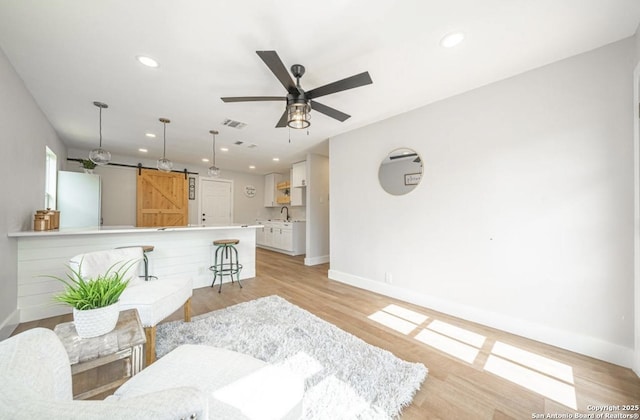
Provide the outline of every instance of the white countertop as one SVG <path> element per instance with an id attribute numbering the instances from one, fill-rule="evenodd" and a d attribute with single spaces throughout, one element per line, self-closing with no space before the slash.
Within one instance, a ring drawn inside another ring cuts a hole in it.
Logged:
<path id="1" fill-rule="evenodd" d="M 181 226 L 161 227 L 163 228 L 154 227 L 111 226 L 64 229 L 43 231 L 28 231 L 12 232 L 7 235 L 10 237 L 35 237 L 40 236 L 44 237 L 51 236 L 84 235 L 131 233 L 157 233 L 179 231 L 225 230 L 249 228 L 247 229 L 262 227 L 259 225 L 233 224 L 231 225 L 207 226 L 199 225 Z"/>
<path id="2" fill-rule="evenodd" d="M 280 219 L 257 219 L 255 223 L 262 224 L 266 222 L 271 223 L 304 223 L 307 221 L 305 220 L 297 219 L 286 221 L 288 220 Z"/>

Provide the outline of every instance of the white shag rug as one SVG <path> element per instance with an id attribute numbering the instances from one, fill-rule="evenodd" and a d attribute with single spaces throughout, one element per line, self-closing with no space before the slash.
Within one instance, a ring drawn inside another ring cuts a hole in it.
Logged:
<path id="1" fill-rule="evenodd" d="M 228 349 L 249 355 L 270 363 L 284 365 L 305 378 L 305 393 L 303 399 L 304 419 L 386 419 L 398 417 L 403 407 L 408 406 L 427 375 L 427 369 L 422 363 L 412 363 L 401 360 L 388 351 L 375 347 L 277 296 L 273 295 L 229 307 L 193 318 L 192 322 L 176 321 L 157 325 L 156 354 L 161 357 L 181 344 L 204 344 Z"/>

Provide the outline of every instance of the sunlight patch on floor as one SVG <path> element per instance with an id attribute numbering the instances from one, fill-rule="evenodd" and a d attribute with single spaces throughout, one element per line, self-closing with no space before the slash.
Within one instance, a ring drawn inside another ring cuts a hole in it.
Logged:
<path id="1" fill-rule="evenodd" d="M 370 319 L 383 325 L 393 329 L 403 334 L 407 335 L 411 333 L 417 326 L 417 325 L 404 319 L 398 317 L 394 315 L 382 311 L 378 311 L 367 317 Z"/>
<path id="2" fill-rule="evenodd" d="M 494 355 L 490 355 L 485 365 L 485 370 L 555 401 L 565 405 L 573 409 L 577 409 L 575 389 L 572 385 L 560 381 Z"/>
<path id="3" fill-rule="evenodd" d="M 486 339 L 485 336 L 467 330 L 438 320 L 434 320 L 429 324 L 427 328 L 449 337 L 478 348 L 482 347 Z"/>
<path id="4" fill-rule="evenodd" d="M 468 363 L 473 363 L 479 352 L 479 349 L 469 345 L 430 330 L 424 329 L 414 337 L 419 341 L 464 361 Z"/>
<path id="5" fill-rule="evenodd" d="M 396 316 L 402 318 L 415 324 L 420 325 L 428 319 L 428 316 L 422 314 L 402 307 L 394 304 L 390 304 L 381 310 L 385 312 Z"/>
<path id="6" fill-rule="evenodd" d="M 573 368 L 570 366 L 531 352 L 523 350 L 513 346 L 500 342 L 496 342 L 491 353 L 512 361 L 561 380 L 572 384 L 574 383 L 573 372 Z"/>
<path id="7" fill-rule="evenodd" d="M 574 385 L 573 367 L 543 356 L 496 340 L 491 349 L 491 353 L 484 364 L 484 370 L 573 409 L 577 409 L 576 394 Z M 428 321 L 430 317 L 394 304 L 391 304 L 372 314 L 367 318 L 408 336 L 419 327 L 415 339 L 433 348 L 470 364 L 474 363 L 487 339 L 484 335 L 438 320 Z M 479 359 L 479 367 L 482 359 Z"/>

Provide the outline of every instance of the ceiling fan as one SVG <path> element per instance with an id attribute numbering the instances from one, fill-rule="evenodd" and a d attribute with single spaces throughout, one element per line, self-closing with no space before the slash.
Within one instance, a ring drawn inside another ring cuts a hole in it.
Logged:
<path id="1" fill-rule="evenodd" d="M 287 90 L 287 96 L 282 97 L 276 96 L 221 97 L 223 102 L 274 101 L 286 101 L 287 107 L 275 127 L 307 128 L 310 124 L 309 112 L 312 109 L 342 122 L 351 117 L 350 115 L 315 101 L 316 98 L 330 94 L 367 85 L 373 83 L 367 71 L 305 92 L 300 85 L 300 78 L 305 74 L 305 66 L 298 64 L 291 65 L 291 72 L 296 80 L 295 84 L 276 51 L 255 51 Z"/>

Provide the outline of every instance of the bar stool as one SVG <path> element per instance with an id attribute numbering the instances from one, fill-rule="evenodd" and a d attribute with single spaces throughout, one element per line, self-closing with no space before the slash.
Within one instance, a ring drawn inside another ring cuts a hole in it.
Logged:
<path id="1" fill-rule="evenodd" d="M 149 263 L 147 253 L 149 252 L 153 252 L 154 250 L 154 246 L 152 245 L 143 245 L 139 246 L 126 246 L 115 248 L 117 249 L 137 247 L 141 247 L 143 251 L 144 272 L 144 276 L 140 276 L 138 277 L 142 277 L 147 281 L 150 279 L 157 279 L 157 277 L 155 276 L 150 276 L 149 273 L 149 268 L 148 270 Z"/>
<path id="2" fill-rule="evenodd" d="M 238 285 L 242 288 L 240 281 L 240 271 L 242 267 L 238 260 L 238 253 L 235 245 L 239 243 L 239 239 L 222 239 L 213 241 L 213 245 L 217 247 L 214 253 L 214 265 L 208 268 L 213 272 L 213 281 L 211 287 L 213 287 L 218 276 L 220 277 L 219 294 L 221 291 L 223 275 L 227 275 L 231 277 L 231 282 L 234 282 L 233 276 L 237 274 Z"/>

